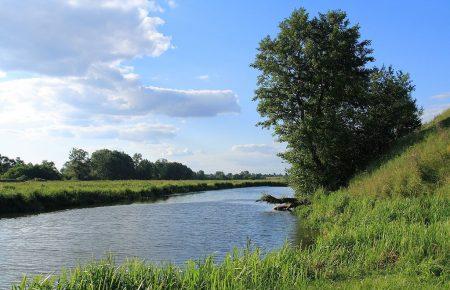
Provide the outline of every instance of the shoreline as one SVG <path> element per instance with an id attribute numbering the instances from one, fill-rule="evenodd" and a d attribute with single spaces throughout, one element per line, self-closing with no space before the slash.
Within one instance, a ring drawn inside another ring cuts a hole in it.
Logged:
<path id="1" fill-rule="evenodd" d="M 51 181 L 39 182 L 35 181 L 20 183 L 0 183 L 0 219 L 69 209 L 126 204 L 154 201 L 167 198 L 175 194 L 225 189 L 266 186 L 289 186 L 283 181 L 261 180 L 232 180 L 228 181 L 208 180 L 200 180 L 146 181 L 129 180 L 125 181 Z M 22 188 L 16 189 L 17 185 Z"/>

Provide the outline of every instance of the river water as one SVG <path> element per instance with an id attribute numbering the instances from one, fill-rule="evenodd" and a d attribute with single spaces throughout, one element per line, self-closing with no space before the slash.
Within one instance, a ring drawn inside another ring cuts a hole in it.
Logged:
<path id="1" fill-rule="evenodd" d="M 56 273 L 63 267 L 69 268 L 112 253 L 119 263 L 130 257 L 138 257 L 157 263 L 171 262 L 181 265 L 188 259 L 200 259 L 212 254 L 220 260 L 234 247 L 245 247 L 249 239 L 252 246 L 257 246 L 267 251 L 280 247 L 287 241 L 294 242 L 299 236 L 296 217 L 288 212 L 277 212 L 272 210 L 272 205 L 254 202 L 263 192 L 278 196 L 293 196 L 292 189 L 285 187 L 255 187 L 202 192 L 173 196 L 165 200 L 154 202 L 68 210 L 16 218 L 0 219 L 0 289 L 7 289 L 24 275 Z"/>

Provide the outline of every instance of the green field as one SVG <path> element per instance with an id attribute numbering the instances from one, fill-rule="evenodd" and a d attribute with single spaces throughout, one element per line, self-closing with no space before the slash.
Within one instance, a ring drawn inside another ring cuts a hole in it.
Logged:
<path id="1" fill-rule="evenodd" d="M 354 178 L 348 187 L 335 192 L 318 191 L 311 197 L 312 205 L 298 209 L 296 213 L 305 225 L 317 233 L 314 243 L 307 247 L 288 246 L 263 256 L 258 249 L 236 250 L 223 262 L 216 264 L 212 258 L 197 262 L 189 261 L 181 268 L 171 265 L 160 267 L 137 260 L 133 260 L 118 266 L 110 259 L 82 266 L 55 277 L 24 280 L 18 289 L 215 289 L 296 289 L 303 288 L 336 289 L 370 288 L 375 289 L 450 289 L 450 110 L 425 126 L 422 130 L 398 143 L 391 153 L 360 175 Z"/>
<path id="2" fill-rule="evenodd" d="M 177 180 L 160 180 L 140 181 L 136 180 L 120 181 L 38 181 L 16 182 L 0 182 L 0 217 L 5 216 L 26 213 L 42 212 L 69 208 L 124 203 L 149 201 L 166 198 L 172 194 L 231 188 L 258 186 L 286 186 L 285 182 L 281 180 L 275 180 L 270 180 Z"/>

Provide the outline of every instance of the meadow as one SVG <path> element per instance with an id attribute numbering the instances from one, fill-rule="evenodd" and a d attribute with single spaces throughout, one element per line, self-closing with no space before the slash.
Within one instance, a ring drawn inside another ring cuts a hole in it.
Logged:
<path id="1" fill-rule="evenodd" d="M 264 254 L 258 249 L 234 250 L 223 262 L 216 263 L 213 257 L 197 261 L 187 261 L 184 268 L 169 264 L 161 267 L 139 260 L 131 260 L 121 265 L 116 265 L 112 257 L 70 270 L 64 270 L 57 276 L 26 278 L 14 289 L 295 289 L 304 288 L 337 289 L 370 288 L 401 289 L 450 289 L 450 111 L 446 111 L 418 132 L 401 140 L 390 153 L 353 179 L 348 187 L 334 192 L 319 190 L 310 197 L 312 205 L 297 209 L 295 213 L 305 225 L 317 233 L 314 243 L 306 247 L 286 245 L 280 250 Z"/>
<path id="2" fill-rule="evenodd" d="M 166 198 L 173 194 L 232 188 L 259 186 L 285 186 L 286 182 L 279 179 L 269 180 L 151 180 L 141 181 L 137 180 L 111 181 L 36 181 L 14 182 L 0 182 L 0 217 L 29 213 L 45 212 L 50 211 L 72 208 L 115 204 L 120 203 L 143 202 Z"/>

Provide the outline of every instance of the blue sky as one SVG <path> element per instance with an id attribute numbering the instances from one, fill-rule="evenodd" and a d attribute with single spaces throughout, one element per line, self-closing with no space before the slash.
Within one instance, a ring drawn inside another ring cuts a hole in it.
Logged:
<path id="1" fill-rule="evenodd" d="M 416 88 L 414 96 L 425 110 L 424 118 L 428 119 L 450 105 L 450 1 L 239 1 L 173 0 L 149 1 L 143 0 L 121 1 L 117 0 L 17 1 L 2 1 L 0 38 L 0 154 L 12 157 L 19 156 L 28 161 L 54 160 L 61 167 L 72 147 L 84 148 L 91 152 L 100 148 L 120 149 L 130 154 L 140 152 L 151 160 L 162 158 L 184 162 L 196 170 L 237 172 L 243 170 L 255 172 L 282 172 L 285 166 L 276 155 L 284 146 L 275 142 L 270 132 L 254 126 L 259 119 L 252 97 L 257 73 L 249 67 L 255 55 L 258 42 L 267 34 L 276 35 L 278 23 L 296 8 L 305 7 L 312 16 L 331 9 L 341 9 L 347 12 L 352 23 L 360 23 L 362 38 L 371 39 L 377 65 L 389 64 L 410 74 Z"/>

